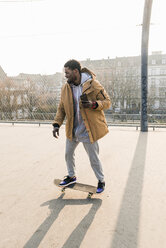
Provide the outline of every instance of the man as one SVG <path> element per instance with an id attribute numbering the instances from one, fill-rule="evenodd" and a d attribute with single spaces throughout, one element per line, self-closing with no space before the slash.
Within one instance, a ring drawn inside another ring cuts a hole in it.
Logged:
<path id="1" fill-rule="evenodd" d="M 64 64 L 65 72 L 65 77 L 67 78 L 67 82 L 62 88 L 61 94 L 61 98 L 53 124 L 53 136 L 58 139 L 59 133 L 59 129 L 63 122 L 66 116 L 66 148 L 65 157 L 67 166 L 68 174 L 65 178 L 60 184 L 60 186 L 68 185 L 76 182 L 74 153 L 77 146 L 81 141 L 89 157 L 90 163 L 93 170 L 98 180 L 97 193 L 103 192 L 105 187 L 104 175 L 101 163 L 98 157 L 99 151 L 98 140 L 108 133 L 108 129 L 105 118 L 103 110 L 110 108 L 110 100 L 108 95 L 100 83 L 95 79 L 95 75 L 91 71 L 86 68 L 81 69 L 81 66 L 79 62 L 75 60 L 70 60 Z"/>

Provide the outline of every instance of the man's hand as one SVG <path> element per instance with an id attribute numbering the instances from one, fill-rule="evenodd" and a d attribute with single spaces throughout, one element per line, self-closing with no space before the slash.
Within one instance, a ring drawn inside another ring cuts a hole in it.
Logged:
<path id="1" fill-rule="evenodd" d="M 98 103 L 97 102 L 87 101 L 82 101 L 82 104 L 84 108 L 88 108 L 95 109 L 98 107 Z"/>
<path id="2" fill-rule="evenodd" d="M 58 138 L 59 134 L 59 127 L 54 127 L 53 132 L 53 136 L 56 138 Z"/>
<path id="3" fill-rule="evenodd" d="M 93 104 L 92 101 L 82 101 L 82 104 L 84 108 L 92 108 Z"/>

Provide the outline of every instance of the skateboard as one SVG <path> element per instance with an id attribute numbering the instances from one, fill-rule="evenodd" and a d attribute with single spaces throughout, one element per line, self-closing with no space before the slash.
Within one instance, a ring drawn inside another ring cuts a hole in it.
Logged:
<path id="1" fill-rule="evenodd" d="M 61 192 L 63 192 L 64 193 L 67 188 L 80 191 L 85 192 L 89 193 L 88 194 L 88 198 L 91 198 L 94 193 L 95 195 L 97 188 L 97 187 L 89 185 L 76 182 L 76 183 L 68 185 L 69 186 L 61 186 L 59 185 L 62 180 L 58 179 L 54 179 L 54 184 L 57 186 L 61 188 Z"/>

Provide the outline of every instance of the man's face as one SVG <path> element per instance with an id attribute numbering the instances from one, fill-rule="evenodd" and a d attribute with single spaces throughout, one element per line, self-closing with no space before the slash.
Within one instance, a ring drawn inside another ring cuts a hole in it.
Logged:
<path id="1" fill-rule="evenodd" d="M 67 78 L 67 82 L 70 83 L 74 83 L 77 79 L 77 69 L 72 70 L 67 67 L 65 67 L 65 77 Z"/>

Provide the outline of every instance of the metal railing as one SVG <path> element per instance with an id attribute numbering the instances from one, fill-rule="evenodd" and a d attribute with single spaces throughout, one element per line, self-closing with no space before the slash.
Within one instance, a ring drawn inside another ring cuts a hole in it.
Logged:
<path id="1" fill-rule="evenodd" d="M 106 114 L 106 118 L 108 126 L 121 127 L 135 127 L 137 131 L 138 130 L 140 129 L 140 118 L 141 118 L 140 114 Z M 44 119 L 32 119 L 26 120 L 22 119 L 16 120 L 0 120 L 0 123 L 3 124 L 13 124 L 11 125 L 20 124 L 32 124 L 41 126 L 42 125 L 52 125 L 53 119 L 56 113 L 47 113 L 47 116 L 52 116 L 52 118 L 50 119 L 42 118 Z M 148 127 L 153 129 L 154 130 L 157 128 L 166 128 L 166 114 L 149 114 L 148 116 L 149 122 Z M 45 113 L 41 113 L 41 117 L 45 116 Z M 31 116 L 35 117 L 37 116 L 33 115 Z M 65 120 L 64 123 L 65 125 Z"/>

